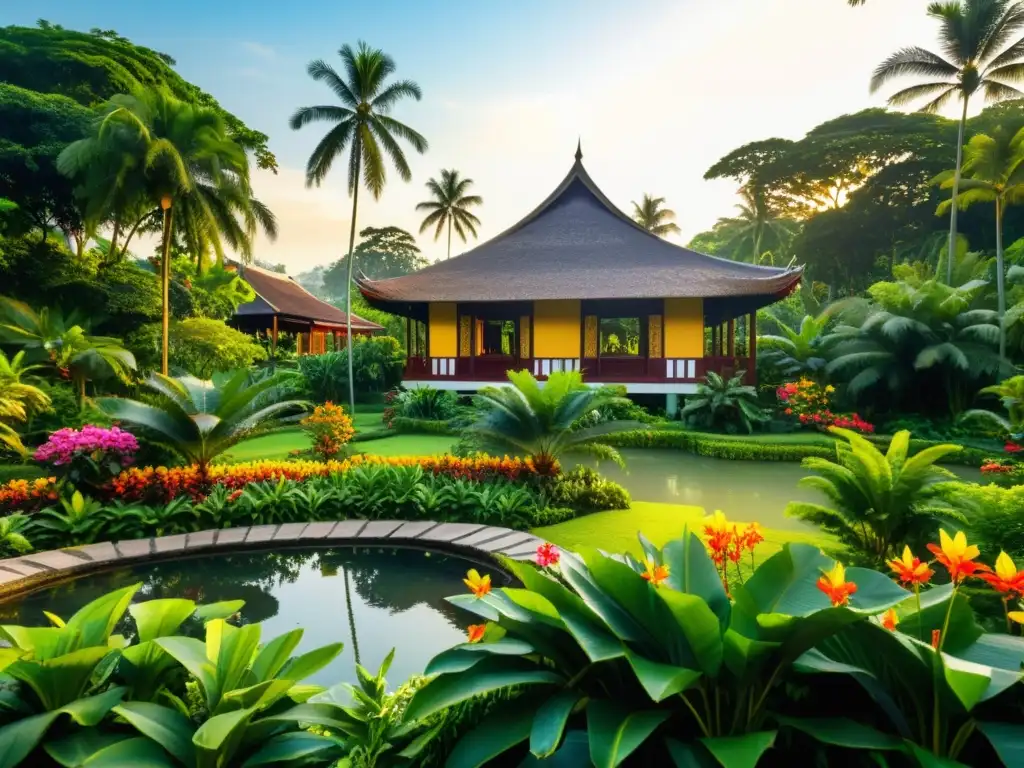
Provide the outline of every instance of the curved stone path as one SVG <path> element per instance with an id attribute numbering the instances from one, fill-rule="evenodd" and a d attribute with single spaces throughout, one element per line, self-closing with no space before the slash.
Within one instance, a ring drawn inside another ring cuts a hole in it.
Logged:
<path id="1" fill-rule="evenodd" d="M 291 523 L 211 530 L 153 538 L 107 542 L 34 553 L 0 561 L 0 597 L 8 598 L 20 592 L 68 575 L 150 560 L 169 559 L 185 554 L 223 550 L 267 549 L 277 543 L 290 546 L 301 543 L 315 545 L 322 543 L 363 545 L 416 544 L 434 550 L 488 557 L 499 554 L 518 560 L 531 559 L 543 541 L 528 532 L 469 523 L 441 523 L 430 521 L 346 520 L 330 522 Z"/>

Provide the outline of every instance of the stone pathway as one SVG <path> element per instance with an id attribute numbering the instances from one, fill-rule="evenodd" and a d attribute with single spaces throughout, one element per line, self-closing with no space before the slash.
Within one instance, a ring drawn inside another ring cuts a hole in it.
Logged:
<path id="1" fill-rule="evenodd" d="M 0 596 L 7 597 L 45 582 L 74 574 L 121 564 L 133 564 L 149 560 L 170 559 L 180 555 L 221 550 L 269 549 L 276 543 L 292 545 L 303 543 L 313 546 L 323 542 L 364 546 L 407 543 L 415 543 L 430 549 L 490 557 L 500 554 L 518 560 L 531 560 L 538 546 L 546 542 L 529 533 L 505 528 L 464 523 L 347 520 L 335 522 L 292 523 L 212 530 L 153 538 L 98 543 L 30 554 L 0 561 Z"/>

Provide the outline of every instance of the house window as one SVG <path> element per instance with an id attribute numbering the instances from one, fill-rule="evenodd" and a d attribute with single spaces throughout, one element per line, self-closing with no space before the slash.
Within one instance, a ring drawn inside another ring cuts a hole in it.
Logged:
<path id="1" fill-rule="evenodd" d="M 599 330 L 600 355 L 605 356 L 640 356 L 640 318 L 601 318 Z"/>
<path id="2" fill-rule="evenodd" d="M 512 320 L 482 320 L 478 327 L 479 339 L 478 343 L 481 355 L 514 356 L 518 348 L 516 322 Z"/>

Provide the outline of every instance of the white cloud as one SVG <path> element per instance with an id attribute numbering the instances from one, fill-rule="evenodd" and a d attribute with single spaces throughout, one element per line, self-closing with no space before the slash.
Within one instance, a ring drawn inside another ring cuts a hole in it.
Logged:
<path id="1" fill-rule="evenodd" d="M 261 59 L 268 60 L 277 58 L 277 51 L 271 46 L 254 41 L 242 41 L 240 44 L 243 49 L 251 55 Z"/>

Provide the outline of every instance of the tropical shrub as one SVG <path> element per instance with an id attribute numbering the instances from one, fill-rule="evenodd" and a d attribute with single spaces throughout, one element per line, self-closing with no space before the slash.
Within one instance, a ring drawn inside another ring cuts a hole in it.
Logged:
<path id="1" fill-rule="evenodd" d="M 861 418 L 857 413 L 847 416 L 833 413 L 831 409 L 831 397 L 836 389 L 831 385 L 822 386 L 812 380 L 805 378 L 795 382 L 787 382 L 777 389 L 776 394 L 784 414 L 797 420 L 801 426 L 823 429 L 834 426 L 869 434 L 874 432 L 874 426 Z"/>
<path id="2" fill-rule="evenodd" d="M 758 336 L 757 342 L 759 354 L 758 361 L 759 366 L 762 361 L 786 377 L 801 376 L 821 378 L 827 362 L 823 342 L 826 330 L 832 319 L 831 315 L 823 313 L 816 316 L 806 314 L 800 321 L 799 329 L 795 329 L 786 323 L 776 315 L 771 318 L 778 329 L 779 333 Z"/>
<path id="3" fill-rule="evenodd" d="M 255 362 L 266 359 L 265 350 L 248 335 L 228 326 L 221 320 L 202 318 L 190 318 L 171 324 L 169 342 L 169 357 L 171 365 L 201 379 L 208 380 L 216 374 L 247 368 Z"/>
<path id="4" fill-rule="evenodd" d="M 0 450 L 7 449 L 22 456 L 26 455 L 26 450 L 17 431 L 36 414 L 49 408 L 51 404 L 49 396 L 42 390 L 29 382 L 29 375 L 40 366 L 29 366 L 24 363 L 25 354 L 22 350 L 11 359 L 0 349 Z"/>
<path id="5" fill-rule="evenodd" d="M 140 445 L 134 435 L 115 426 L 107 428 L 88 425 L 79 430 L 64 428 L 52 433 L 46 442 L 35 451 L 33 458 L 43 466 L 47 473 L 67 480 L 74 486 L 83 485 L 93 489 L 101 487 L 133 463 Z"/>
<path id="6" fill-rule="evenodd" d="M 355 337 L 353 347 L 353 377 L 357 392 L 364 394 L 387 392 L 400 384 L 404 370 L 405 359 L 400 343 L 391 336 Z M 310 399 L 315 402 L 344 402 L 347 398 L 348 364 L 346 351 L 336 351 L 317 355 L 303 355 L 298 358 L 299 369 L 304 378 Z"/>
<path id="7" fill-rule="evenodd" d="M 572 428 L 585 414 L 618 403 L 622 399 L 603 390 L 586 387 L 579 371 L 553 372 L 542 386 L 529 371 L 508 371 L 509 386 L 482 390 L 474 399 L 478 412 L 468 430 L 486 450 L 528 455 L 540 474 L 557 474 L 559 457 L 570 455 L 586 455 L 623 464 L 621 456 L 603 440 L 610 434 L 639 426 L 630 422 L 613 421 L 577 429 Z"/>
<path id="8" fill-rule="evenodd" d="M 581 428 L 607 422 L 622 421 L 631 421 L 639 423 L 650 424 L 664 422 L 665 419 L 654 416 L 639 404 L 628 398 L 627 389 L 624 385 L 604 385 L 599 388 L 602 394 L 607 395 L 608 400 L 598 408 L 583 416 L 574 427 Z"/>
<path id="9" fill-rule="evenodd" d="M 19 514 L 0 517 L 0 558 L 16 557 L 33 550 L 32 544 L 24 534 L 24 530 L 29 520 L 27 516 Z"/>
<path id="10" fill-rule="evenodd" d="M 176 378 L 153 373 L 144 383 L 163 399 L 155 406 L 124 398 L 105 397 L 98 400 L 99 406 L 114 419 L 142 428 L 166 444 L 186 462 L 196 464 L 201 478 L 206 477 L 212 460 L 239 442 L 258 433 L 268 433 L 283 427 L 304 409 L 305 403 L 289 399 L 296 374 L 283 371 L 267 375 L 256 376 L 242 369 L 221 382 L 204 381 L 191 376 Z"/>
<path id="11" fill-rule="evenodd" d="M 447 390 L 440 390 L 427 386 L 402 391 L 392 398 L 391 406 L 394 410 L 392 421 L 396 418 L 414 419 L 420 421 L 446 421 L 453 418 L 458 410 L 458 398 L 455 393 Z"/>
<path id="12" fill-rule="evenodd" d="M 1004 487 L 1012 487 L 1024 484 L 1024 463 L 1008 457 L 987 458 L 980 468 L 985 481 Z"/>
<path id="13" fill-rule="evenodd" d="M 548 499 L 553 506 L 572 508 L 580 514 L 604 511 L 630 509 L 631 499 L 629 493 L 620 485 L 604 478 L 591 467 L 578 466 L 568 472 L 560 473 L 544 488 Z"/>
<path id="14" fill-rule="evenodd" d="M 1001 487 L 997 485 L 982 485 L 958 482 L 947 485 L 944 490 L 945 497 L 959 509 L 963 510 L 967 518 L 967 528 L 985 555 L 992 557 L 1004 550 L 1017 558 L 1024 557 L 1024 515 L 1020 514 L 1024 507 L 1024 484 L 1013 487 Z"/>
<path id="15" fill-rule="evenodd" d="M 913 595 L 874 570 L 844 568 L 809 545 L 791 544 L 759 566 L 743 584 L 733 584 L 731 600 L 705 547 L 695 535 L 688 533 L 659 550 L 641 537 L 645 562 L 596 553 L 538 552 L 543 570 L 520 563 L 506 563 L 526 587 L 491 590 L 486 579 L 470 572 L 467 582 L 473 594 L 448 598 L 476 618 L 465 643 L 435 656 L 426 672 L 436 676 L 415 694 L 406 717 L 417 719 L 489 691 L 517 685 L 522 693 L 493 707 L 489 715 L 450 752 L 450 765 L 480 765 L 503 758 L 513 765 L 550 757 L 565 765 L 693 765 L 754 766 L 772 748 L 772 764 L 867 764 L 872 750 L 956 756 L 969 765 L 986 752 L 986 736 L 1001 751 L 1016 733 L 1013 694 L 997 698 L 1017 683 L 1017 668 L 1024 656 L 1024 640 L 976 632 L 970 609 L 948 586 L 927 591 L 918 605 Z M 880 670 L 894 656 L 903 669 L 965 666 L 950 654 L 980 662 L 970 667 L 972 699 L 953 674 L 914 674 L 898 680 Z M 923 729 L 901 728 L 899 701 L 905 685 L 921 687 L 930 710 Z M 879 702 L 864 704 L 861 697 L 839 696 L 828 682 L 807 687 L 806 676 L 826 673 L 858 679 Z M 919 629 L 928 638 L 955 602 L 943 641 L 945 656 L 915 637 Z M 986 719 L 1000 721 L 954 738 L 982 699 Z M 865 659 L 853 658 L 853 636 L 866 648 L 880 649 Z M 846 667 L 830 660 L 842 647 L 852 650 Z M 1005 642 L 1008 653 L 982 659 Z M 853 670 L 867 663 L 873 672 L 858 677 Z"/>
<path id="16" fill-rule="evenodd" d="M 322 459 L 334 459 L 344 452 L 346 445 L 356 433 L 352 421 L 342 406 L 329 402 L 315 407 L 312 413 L 301 420 L 300 424 L 312 443 L 312 451 Z"/>
<path id="17" fill-rule="evenodd" d="M 844 439 L 836 442 L 834 461 L 814 457 L 803 460 L 803 466 L 817 474 L 801 479 L 800 486 L 818 490 L 826 496 L 831 506 L 806 502 L 792 502 L 786 506 L 786 514 L 816 524 L 834 535 L 856 555 L 876 564 L 896 554 L 897 549 L 906 544 L 918 549 L 934 536 L 939 525 L 946 521 L 962 525 L 967 519 L 949 504 L 943 493 L 942 484 L 954 479 L 954 475 L 936 463 L 962 449 L 955 445 L 937 445 L 908 457 L 910 437 L 908 432 L 896 433 L 885 455 L 868 440 L 850 431 L 834 428 L 831 432 Z"/>
<path id="18" fill-rule="evenodd" d="M 741 429 L 750 434 L 753 430 L 753 423 L 762 423 L 768 421 L 769 417 L 765 411 L 757 405 L 757 389 L 743 384 L 744 371 L 727 380 L 716 373 L 708 372 L 704 383 L 698 384 L 697 394 L 687 398 L 686 403 L 679 416 L 690 426 L 702 429 L 722 430 L 733 434 Z"/>
<path id="19" fill-rule="evenodd" d="M 402 416 L 394 416 L 389 423 L 389 428 L 399 433 L 452 435 L 459 434 L 459 430 L 449 421 L 444 421 L 410 418 Z M 481 452 L 481 447 L 477 444 L 472 453 Z M 468 454 L 459 454 L 453 450 L 454 455 L 470 455 Z"/>
<path id="20" fill-rule="evenodd" d="M 799 461 L 811 455 L 826 458 L 834 455 L 834 448 L 817 441 L 805 443 L 774 443 L 749 439 L 738 435 L 723 435 L 676 429 L 649 429 L 623 432 L 608 436 L 607 441 L 618 448 L 655 448 L 680 450 L 708 457 L 735 460 L 770 461 Z"/>
<path id="21" fill-rule="evenodd" d="M 1005 416 L 988 410 L 976 409 L 967 412 L 961 417 L 962 421 L 978 423 L 992 430 L 1001 437 L 1006 439 L 1008 452 L 1013 445 L 1020 451 L 1020 444 L 1024 442 L 1024 374 L 1007 379 L 999 384 L 983 388 L 979 393 L 998 396 L 1003 407 L 1006 412 Z"/>

